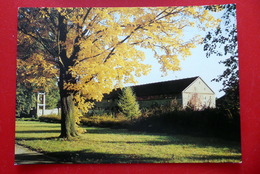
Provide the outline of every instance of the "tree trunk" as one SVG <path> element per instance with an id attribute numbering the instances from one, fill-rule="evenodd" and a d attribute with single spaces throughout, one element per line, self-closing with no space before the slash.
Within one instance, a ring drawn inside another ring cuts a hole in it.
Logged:
<path id="1" fill-rule="evenodd" d="M 74 137 L 78 135 L 76 129 L 76 125 L 74 115 L 74 107 L 73 94 L 66 94 L 61 96 L 61 132 L 60 137 L 63 138 L 68 138 Z"/>
<path id="2" fill-rule="evenodd" d="M 68 139 L 72 137 L 78 136 L 77 129 L 76 131 L 76 126 L 74 114 L 74 108 L 73 91 L 72 91 L 65 89 L 64 88 L 64 79 L 68 80 L 68 76 L 66 76 L 66 73 L 62 73 L 61 71 L 59 85 L 60 90 L 61 108 L 61 131 L 60 138 L 66 138 Z M 66 78 L 63 77 L 65 76 Z M 69 77 L 71 77 L 70 75 Z"/>
<path id="3" fill-rule="evenodd" d="M 73 96 L 75 93 L 75 91 L 66 89 L 64 87 L 65 83 L 75 84 L 76 82 L 75 77 L 74 79 L 69 69 L 69 67 L 73 66 L 75 62 L 74 63 L 73 58 L 68 58 L 67 55 L 67 49 L 65 44 L 66 42 L 68 32 L 67 27 L 67 22 L 65 16 L 59 14 L 58 22 L 59 24 L 59 42 L 60 40 L 59 48 L 60 52 L 59 53 L 60 60 L 59 64 L 60 72 L 59 85 L 61 104 L 61 133 L 60 137 L 69 139 L 69 138 L 77 136 L 78 134 L 76 130 L 76 126 L 74 112 L 74 103 Z M 76 56 L 76 52 L 75 55 L 73 56 Z"/>

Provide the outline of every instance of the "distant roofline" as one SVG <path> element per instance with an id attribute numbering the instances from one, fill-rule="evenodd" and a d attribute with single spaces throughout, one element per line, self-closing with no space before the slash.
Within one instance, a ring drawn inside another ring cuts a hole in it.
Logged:
<path id="1" fill-rule="evenodd" d="M 183 78 L 179 79 L 172 80 L 162 81 L 155 82 L 142 84 L 138 85 L 126 86 L 127 87 L 134 87 L 139 86 L 152 85 L 156 84 L 165 83 L 176 81 L 186 80 L 189 79 L 193 79 L 194 78 L 195 81 L 198 77 L 199 78 L 202 80 L 200 77 L 201 76 L 195 76 L 193 77 Z M 205 83 L 204 80 L 203 82 Z"/>
<path id="2" fill-rule="evenodd" d="M 200 76 L 195 76 L 193 77 L 183 78 L 174 80 L 170 80 L 158 82 L 148 83 L 139 85 L 131 86 L 125 86 L 127 87 L 131 87 L 134 91 L 137 97 L 155 96 L 158 95 L 168 95 L 170 94 L 175 95 L 180 94 L 184 91 L 197 80 L 200 79 L 210 90 L 215 96 L 215 93 L 205 82 Z M 122 88 L 119 88 L 115 89 L 110 93 L 103 97 L 106 98 L 113 98 L 119 94 L 118 92 L 122 90 Z M 170 85 L 175 85 L 170 87 L 169 88 Z"/>

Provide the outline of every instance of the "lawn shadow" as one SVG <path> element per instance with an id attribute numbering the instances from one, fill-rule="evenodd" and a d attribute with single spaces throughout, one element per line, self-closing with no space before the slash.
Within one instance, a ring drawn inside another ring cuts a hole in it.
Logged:
<path id="1" fill-rule="evenodd" d="M 150 133 L 135 131 L 130 131 L 126 129 L 96 128 L 98 127 L 87 127 L 87 134 L 103 134 L 130 135 L 145 135 L 158 136 L 151 140 L 142 140 L 140 141 L 130 140 L 108 141 L 100 141 L 106 143 L 112 143 L 143 144 L 147 144 L 153 146 L 175 145 L 186 146 L 194 146 L 204 148 L 210 147 L 217 148 L 229 147 L 233 148 L 235 153 L 239 152 L 240 149 L 238 144 L 231 143 L 226 141 L 220 141 L 214 138 L 208 138 L 208 139 L 196 137 L 181 135 L 173 135 L 158 133 Z M 44 153 L 48 156 L 53 157 L 58 159 L 58 163 L 62 163 L 66 162 L 71 163 L 110 163 L 163 163 L 169 161 L 173 161 L 173 159 L 160 158 L 154 157 L 146 157 L 139 155 L 119 153 L 121 154 L 115 154 L 101 153 L 93 151 L 87 150 L 82 150 L 80 151 L 72 151 L 52 152 Z M 226 156 L 210 155 L 201 157 L 195 156 L 186 157 L 191 161 L 205 161 L 217 159 L 230 160 L 240 160 L 242 156 L 236 155 Z M 35 130 L 33 131 L 30 130 L 26 131 L 17 131 L 17 133 L 24 134 L 32 134 L 37 133 L 39 136 L 39 133 L 47 134 L 52 133 L 60 133 L 60 130 Z M 15 140 L 24 140 L 28 141 L 39 140 L 54 140 L 59 138 L 57 137 L 49 137 L 45 138 L 37 137 L 19 138 Z M 17 156 L 17 160 L 21 160 L 26 157 L 21 155 Z"/>
<path id="2" fill-rule="evenodd" d="M 39 125 L 42 129 L 42 127 L 47 128 L 60 128 L 61 127 L 59 123 L 58 123 L 54 125 L 49 125 L 45 124 L 47 125 L 41 125 L 43 124 Z M 16 125 L 19 127 L 31 127 L 30 123 L 29 125 Z"/>
<path id="3" fill-rule="evenodd" d="M 27 153 L 25 154 L 15 154 L 15 164 L 52 164 L 63 163 L 58 160 L 51 158 L 50 158 L 46 156 L 41 154 L 31 153 Z"/>
<path id="4" fill-rule="evenodd" d="M 241 155 L 231 155 L 227 156 L 215 155 L 205 155 L 198 157 L 199 156 L 195 156 L 185 157 L 185 158 L 191 161 L 207 161 L 216 160 L 231 161 L 242 161 Z"/>
<path id="5" fill-rule="evenodd" d="M 174 145 L 178 144 L 177 145 L 181 143 L 179 143 L 168 141 L 163 141 L 157 140 L 159 141 L 100 141 L 103 143 L 110 143 L 115 144 L 119 143 L 134 144 L 145 144 L 153 146 L 157 146 L 158 144 L 158 146 L 169 145 L 174 144 Z"/>
<path id="6" fill-rule="evenodd" d="M 49 153 L 44 153 L 48 156 L 53 157 L 57 159 L 60 159 L 59 163 L 65 163 L 69 162 L 76 164 L 84 163 L 91 164 L 96 164 L 105 163 L 109 164 L 114 163 L 161 163 L 165 161 L 165 158 L 145 157 L 139 155 L 127 154 L 117 154 L 99 153 L 86 150 L 81 150 L 83 151 L 68 151 Z"/>
<path id="7" fill-rule="evenodd" d="M 27 130 L 25 131 L 16 131 L 16 133 L 27 133 L 25 134 L 32 133 L 60 133 L 60 130 L 36 130 L 30 131 L 32 130 Z"/>
<path id="8" fill-rule="evenodd" d="M 212 147 L 215 148 L 236 147 L 238 153 L 239 151 L 240 153 L 240 142 L 223 140 L 212 137 L 202 137 L 187 135 L 175 135 L 163 133 L 154 133 L 148 132 L 150 133 L 144 132 L 134 131 L 130 131 L 126 129 L 121 129 L 101 128 L 92 128 L 94 129 L 89 129 L 87 130 L 87 134 L 109 134 L 130 135 L 145 135 L 158 136 L 157 140 L 153 141 L 142 141 L 144 142 L 136 141 L 131 141 L 127 142 L 123 141 L 105 141 L 103 142 L 110 143 L 127 143 L 131 144 L 138 143 L 153 145 L 172 145 L 170 144 L 179 145 L 190 145 L 202 148 Z"/>
<path id="9" fill-rule="evenodd" d="M 28 141 L 41 140 L 54 140 L 59 139 L 58 135 L 57 137 L 36 137 L 38 138 L 34 137 L 33 138 L 31 137 L 26 138 L 28 137 L 19 138 L 16 138 L 17 141 L 21 141 L 24 140 Z"/>
<path id="10" fill-rule="evenodd" d="M 116 129 L 108 128 L 92 127 L 82 127 L 87 129 L 87 133 L 96 134 L 109 134 L 113 133 L 114 134 L 119 134 L 123 135 L 128 134 L 134 134 L 139 135 L 143 133 L 139 132 L 130 132 L 129 130 L 125 129 Z"/>

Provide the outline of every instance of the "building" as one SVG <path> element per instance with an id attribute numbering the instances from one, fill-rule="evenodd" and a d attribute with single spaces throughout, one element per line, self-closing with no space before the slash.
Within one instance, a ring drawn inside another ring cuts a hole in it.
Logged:
<path id="1" fill-rule="evenodd" d="M 191 77 L 193 78 L 188 78 L 176 80 L 146 84 L 142 85 L 132 86 L 133 91 L 136 95 L 138 101 L 141 108 L 147 108 L 162 105 L 168 104 L 174 100 L 178 103 L 180 107 L 185 108 L 188 106 L 192 106 L 193 108 L 198 110 L 209 107 L 214 109 L 216 106 L 216 99 L 214 91 L 199 77 Z M 116 106 L 116 102 L 121 93 L 121 88 L 113 91 L 109 94 L 104 96 L 103 101 L 96 104 L 97 108 L 101 108 L 105 110 L 112 110 Z"/>

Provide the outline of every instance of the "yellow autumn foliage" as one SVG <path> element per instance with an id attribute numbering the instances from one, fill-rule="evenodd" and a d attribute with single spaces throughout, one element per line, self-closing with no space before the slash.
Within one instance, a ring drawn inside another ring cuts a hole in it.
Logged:
<path id="1" fill-rule="evenodd" d="M 48 91 L 50 85 L 53 85 L 53 78 L 57 77 L 58 75 L 58 69 L 41 54 L 33 54 L 32 56 L 27 59 L 24 60 L 20 59 L 17 60 L 17 67 L 18 65 L 17 74 L 19 78 L 18 77 L 18 82 L 28 83 L 32 84 L 40 90 L 43 90 Z"/>

